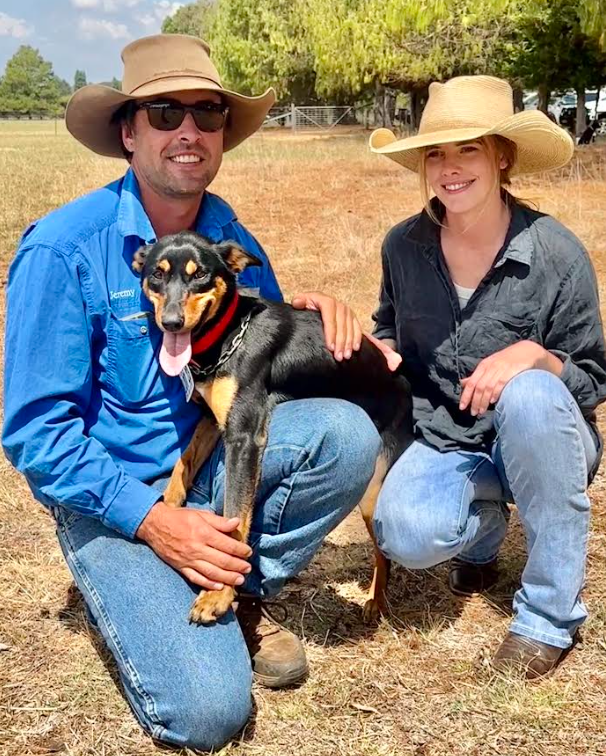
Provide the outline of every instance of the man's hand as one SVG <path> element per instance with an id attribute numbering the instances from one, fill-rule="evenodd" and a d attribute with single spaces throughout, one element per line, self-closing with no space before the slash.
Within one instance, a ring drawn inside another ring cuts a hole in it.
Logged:
<path id="1" fill-rule="evenodd" d="M 460 381 L 464 389 L 461 396 L 459 408 L 464 411 L 469 405 L 472 416 L 485 414 L 490 404 L 497 402 L 505 386 L 513 377 L 528 369 L 543 369 L 560 376 L 563 366 L 562 361 L 554 355 L 535 342 L 524 340 L 505 348 L 482 360 L 478 365 L 472 375 Z"/>
<path id="2" fill-rule="evenodd" d="M 245 560 L 252 554 L 252 548 L 230 536 L 241 524 L 238 518 L 227 519 L 211 512 L 185 508 L 173 509 L 160 500 L 152 508 L 137 530 L 137 537 L 148 543 L 158 556 L 191 582 L 209 590 L 221 590 L 225 585 L 236 586 L 242 584 L 251 567 Z"/>
<path id="3" fill-rule="evenodd" d="M 292 301 L 292 306 L 297 309 L 307 309 L 320 311 L 322 318 L 326 343 L 328 347 L 333 353 L 336 360 L 349 359 L 354 351 L 358 351 L 361 345 L 362 331 L 360 324 L 353 312 L 349 307 L 330 296 L 319 292 L 307 292 L 295 296 Z"/>

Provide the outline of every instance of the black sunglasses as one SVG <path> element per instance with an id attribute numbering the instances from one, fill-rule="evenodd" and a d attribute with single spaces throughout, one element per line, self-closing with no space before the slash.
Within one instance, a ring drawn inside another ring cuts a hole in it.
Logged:
<path id="1" fill-rule="evenodd" d="M 180 127 L 187 113 L 191 113 L 197 128 L 204 132 L 217 132 L 223 128 L 229 109 L 225 104 L 205 101 L 189 106 L 170 100 L 158 100 L 138 103 L 135 109 L 146 109 L 149 123 L 155 129 L 163 131 L 171 131 Z"/>

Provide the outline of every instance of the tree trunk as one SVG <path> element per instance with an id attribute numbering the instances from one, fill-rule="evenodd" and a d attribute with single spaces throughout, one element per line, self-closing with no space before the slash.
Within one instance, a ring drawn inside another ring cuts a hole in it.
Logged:
<path id="1" fill-rule="evenodd" d="M 410 94 L 412 127 L 414 131 L 418 130 L 420 124 L 422 112 L 428 97 L 428 86 L 423 86 L 412 90 Z"/>
<path id="2" fill-rule="evenodd" d="M 585 106 L 585 87 L 580 87 L 576 89 L 577 96 L 576 119 L 576 124 L 575 133 L 576 137 L 580 137 L 587 125 L 587 112 Z"/>
<path id="3" fill-rule="evenodd" d="M 383 126 L 391 129 L 393 127 L 393 123 L 391 114 L 392 112 L 392 104 L 393 98 L 391 92 L 389 92 L 387 88 L 383 88 Z"/>
<path id="4" fill-rule="evenodd" d="M 538 90 L 539 99 L 538 102 L 538 109 L 547 114 L 551 92 L 547 84 L 545 83 L 539 85 Z"/>
<path id="5" fill-rule="evenodd" d="M 373 109 L 374 113 L 374 121 L 375 127 L 383 125 L 383 103 L 384 95 L 383 90 L 378 79 L 375 80 L 374 103 Z"/>
<path id="6" fill-rule="evenodd" d="M 513 87 L 513 94 L 514 112 L 516 113 L 524 110 L 523 89 L 520 87 Z"/>

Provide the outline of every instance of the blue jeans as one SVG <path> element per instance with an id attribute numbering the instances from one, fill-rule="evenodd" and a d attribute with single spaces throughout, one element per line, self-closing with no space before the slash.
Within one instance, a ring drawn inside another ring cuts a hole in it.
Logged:
<path id="1" fill-rule="evenodd" d="M 87 609 L 115 659 L 126 696 L 141 725 L 155 738 L 169 744 L 203 750 L 220 747 L 242 728 L 250 717 L 252 672 L 248 651 L 233 611 L 212 626 L 195 626 L 188 622 L 189 609 L 199 590 L 157 557 L 144 542 L 131 541 L 104 527 L 99 521 L 58 508 L 54 511 L 60 544 L 77 585 L 85 598 Z M 262 478 L 252 526 L 253 568 L 243 590 L 265 596 L 277 594 L 285 580 L 297 574 L 308 564 L 326 536 L 352 509 L 361 498 L 372 475 L 380 444 L 378 433 L 366 414 L 355 405 L 339 400 L 313 399 L 283 403 L 273 411 L 262 469 Z M 187 505 L 222 511 L 224 483 L 223 445 L 219 444 L 199 475 Z"/>
<path id="2" fill-rule="evenodd" d="M 506 533 L 508 518 L 507 501 L 516 503 L 527 541 L 528 555 L 519 589 L 514 596 L 512 632 L 561 648 L 570 647 L 575 631 L 588 615 L 580 597 L 584 582 L 590 510 L 587 492 L 588 473 L 596 461 L 597 452 L 594 437 L 571 394 L 560 379 L 545 371 L 531 370 L 519 374 L 506 385 L 495 409 L 496 438 L 491 454 L 461 451 L 441 452 L 423 442 L 415 442 L 396 463 L 384 482 L 375 511 L 375 527 L 381 549 L 391 559 L 409 568 L 428 568 L 457 556 L 468 562 L 480 564 L 495 559 Z"/>

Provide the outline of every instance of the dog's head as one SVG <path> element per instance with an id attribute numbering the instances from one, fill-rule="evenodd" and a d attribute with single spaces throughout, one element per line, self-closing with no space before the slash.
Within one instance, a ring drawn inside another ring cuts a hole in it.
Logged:
<path id="1" fill-rule="evenodd" d="M 194 232 L 183 232 L 163 238 L 154 244 L 143 247 L 135 254 L 132 265 L 133 269 L 140 274 L 143 291 L 154 306 L 156 322 L 165 334 L 161 360 L 162 366 L 168 374 L 177 374 L 191 356 L 191 332 L 202 330 L 218 316 L 235 293 L 236 285 L 236 275 L 250 265 L 261 265 L 261 261 L 234 242 L 212 243 Z M 180 357 L 169 363 L 166 354 Z"/>

